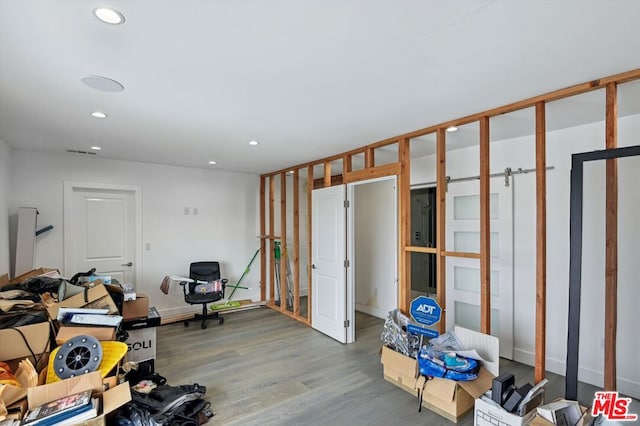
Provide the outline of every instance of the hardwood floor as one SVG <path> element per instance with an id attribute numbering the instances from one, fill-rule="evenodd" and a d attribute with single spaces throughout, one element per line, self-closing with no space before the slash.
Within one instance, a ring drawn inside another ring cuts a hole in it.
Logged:
<path id="1" fill-rule="evenodd" d="M 197 383 L 207 387 L 206 398 L 212 403 L 215 415 L 208 424 L 215 425 L 443 425 L 452 423 L 425 408 L 419 413 L 417 399 L 383 379 L 380 361 L 380 337 L 383 321 L 361 313 L 356 314 L 356 343 L 344 346 L 315 330 L 264 307 L 251 310 L 225 314 L 225 324 L 219 326 L 216 321 L 210 321 L 208 329 L 202 330 L 196 322 L 185 328 L 182 322 L 162 326 L 157 328 L 157 354 L 156 369 L 172 385 Z M 501 359 L 501 372 L 514 371 L 518 385 L 533 380 L 533 369 L 525 365 Z M 547 400 L 563 395 L 564 381 L 560 376 L 549 374 L 550 384 L 547 388 Z M 581 403 L 590 405 L 595 387 L 581 383 L 579 390 Z M 473 415 L 469 414 L 458 424 L 473 425 Z"/>

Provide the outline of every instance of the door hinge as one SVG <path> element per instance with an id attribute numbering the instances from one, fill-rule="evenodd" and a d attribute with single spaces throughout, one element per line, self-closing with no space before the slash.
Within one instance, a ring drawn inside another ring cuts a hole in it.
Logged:
<path id="1" fill-rule="evenodd" d="M 344 267 L 347 268 L 351 265 L 350 264 L 349 260 L 344 260 Z"/>
<path id="2" fill-rule="evenodd" d="M 349 208 L 350 207 L 350 203 L 349 200 L 344 200 L 344 206 L 345 208 Z"/>
<path id="3" fill-rule="evenodd" d="M 347 328 L 348 328 L 350 323 L 349 320 L 345 320 L 344 323 L 344 327 Z"/>

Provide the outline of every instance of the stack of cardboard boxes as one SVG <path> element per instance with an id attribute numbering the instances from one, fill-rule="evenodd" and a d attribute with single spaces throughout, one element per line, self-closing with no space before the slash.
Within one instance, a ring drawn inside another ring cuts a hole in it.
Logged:
<path id="1" fill-rule="evenodd" d="M 37 315 L 42 316 L 43 322 L 0 329 L 0 361 L 5 362 L 11 372 L 15 373 L 23 360 L 27 359 L 33 366 L 31 376 L 38 376 L 35 381 L 23 386 L 19 380 L 13 385 L 0 385 L 0 419 L 21 419 L 29 409 L 63 396 L 89 389 L 102 401 L 102 409 L 95 418 L 85 424 L 97 425 L 106 424 L 105 415 L 113 412 L 131 399 L 128 383 L 118 384 L 117 369 L 111 372 L 112 376 L 103 378 L 100 371 L 45 384 L 50 351 L 77 335 L 90 335 L 102 341 L 116 340 L 116 327 L 63 325 L 56 321 L 60 308 L 107 308 L 110 314 L 119 314 L 123 316 L 122 329 L 129 329 L 127 343 L 130 350 L 122 361 L 141 361 L 155 358 L 155 327 L 160 325 L 160 318 L 155 308 L 149 308 L 148 297 L 142 294 L 123 302 L 120 309 L 109 293 L 115 289 L 99 282 L 93 282 L 93 287 L 60 301 L 44 296 L 42 303 L 34 303 L 30 310 L 21 309 L 13 313 L 4 313 L 2 317 Z M 23 282 L 32 277 L 45 276 L 56 278 L 57 270 L 39 268 L 10 281 L 6 275 L 0 277 L 0 292 L 5 285 Z"/>

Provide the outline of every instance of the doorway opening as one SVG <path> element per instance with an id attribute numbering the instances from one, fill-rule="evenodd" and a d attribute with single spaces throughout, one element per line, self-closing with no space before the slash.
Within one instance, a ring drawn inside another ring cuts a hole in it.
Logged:
<path id="1" fill-rule="evenodd" d="M 348 317 L 354 318 L 351 330 L 353 337 L 350 341 L 354 341 L 360 333 L 365 333 L 368 328 L 380 324 L 376 319 L 385 319 L 388 312 L 398 307 L 398 280 L 397 257 L 398 225 L 396 176 L 352 183 L 348 185 L 349 206 L 348 223 L 348 236 L 347 240 L 350 266 L 348 280 L 353 285 L 348 285 L 352 292 L 348 297 Z"/>
<path id="2" fill-rule="evenodd" d="M 436 187 L 426 187 L 428 188 L 411 189 L 411 246 L 436 248 Z M 437 264 L 435 254 L 427 253 L 411 252 L 411 300 L 421 295 L 434 296 L 437 294 L 436 289 L 436 282 Z"/>

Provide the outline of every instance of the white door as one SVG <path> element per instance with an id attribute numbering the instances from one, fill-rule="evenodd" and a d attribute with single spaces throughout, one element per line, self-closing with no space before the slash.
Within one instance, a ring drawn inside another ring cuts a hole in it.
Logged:
<path id="1" fill-rule="evenodd" d="M 509 359 L 513 359 L 513 214 L 512 193 L 513 183 L 510 177 L 510 185 L 505 187 L 504 179 L 492 179 L 490 192 L 491 296 L 491 334 L 500 338 L 500 356 Z M 447 257 L 446 324 L 449 329 L 456 325 L 478 331 L 480 327 L 480 260 L 476 259 Z M 456 182 L 448 185 L 446 219 L 447 240 L 446 245 L 447 251 L 480 253 L 480 217 L 479 186 L 476 182 Z"/>
<path id="2" fill-rule="evenodd" d="M 345 267 L 346 251 L 346 211 L 345 206 L 346 194 L 345 185 L 340 185 L 312 191 L 312 327 L 342 343 L 346 343 L 347 332 L 346 325 L 346 271 Z"/>
<path id="3" fill-rule="evenodd" d="M 65 191 L 64 231 L 65 265 L 65 276 L 69 278 L 78 272 L 85 272 L 96 267 L 96 274 L 108 275 L 122 283 L 130 283 L 135 285 L 138 264 L 137 249 L 137 191 L 128 189 L 88 187 L 65 184 Z"/>

